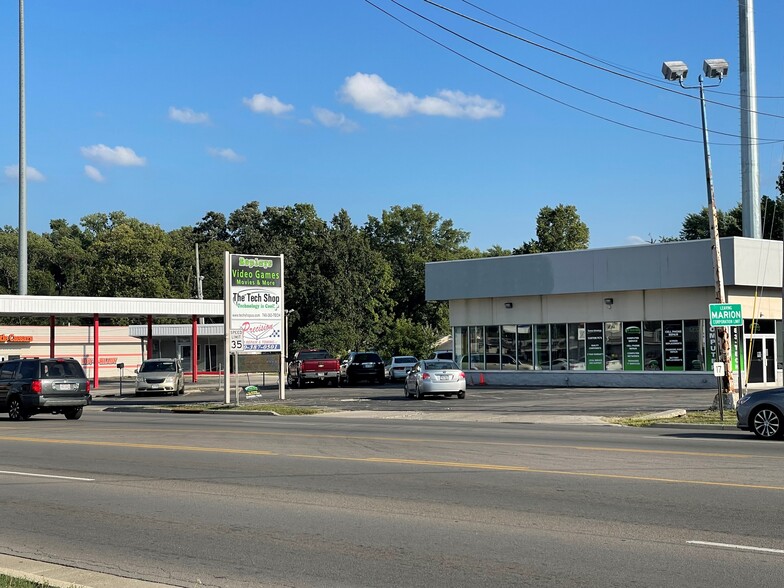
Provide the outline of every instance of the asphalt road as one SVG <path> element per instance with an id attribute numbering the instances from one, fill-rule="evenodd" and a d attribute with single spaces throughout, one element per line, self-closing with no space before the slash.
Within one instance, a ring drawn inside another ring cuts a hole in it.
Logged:
<path id="1" fill-rule="evenodd" d="M 778 507 L 784 494 L 783 445 L 734 431 L 519 425 L 492 423 L 227 415 L 106 412 L 91 406 L 79 422 L 41 415 L 24 422 L 0 421 L 0 553 L 179 586 L 433 586 L 671 586 L 780 585 L 784 559 L 784 512 Z"/>

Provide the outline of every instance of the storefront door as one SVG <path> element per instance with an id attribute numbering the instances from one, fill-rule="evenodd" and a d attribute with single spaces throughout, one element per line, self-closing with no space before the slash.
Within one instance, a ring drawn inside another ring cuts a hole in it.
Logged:
<path id="1" fill-rule="evenodd" d="M 748 384 L 760 383 L 775 383 L 775 370 L 776 366 L 775 357 L 775 336 L 770 336 L 756 335 L 746 339 L 746 356 L 749 361 Z"/>

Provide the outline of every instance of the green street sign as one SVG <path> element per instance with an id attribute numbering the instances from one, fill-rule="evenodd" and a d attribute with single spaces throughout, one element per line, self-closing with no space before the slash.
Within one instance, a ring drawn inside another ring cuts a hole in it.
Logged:
<path id="1" fill-rule="evenodd" d="M 709 304 L 710 324 L 713 327 L 723 327 L 742 326 L 743 322 L 741 308 L 741 304 Z"/>

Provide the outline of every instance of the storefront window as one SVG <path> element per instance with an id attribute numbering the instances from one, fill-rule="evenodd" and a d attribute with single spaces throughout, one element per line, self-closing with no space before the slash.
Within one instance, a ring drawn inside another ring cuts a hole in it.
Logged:
<path id="1" fill-rule="evenodd" d="M 517 360 L 519 365 L 519 369 L 530 370 L 534 369 L 533 362 L 533 338 L 531 325 L 517 325 Z"/>
<path id="2" fill-rule="evenodd" d="M 586 333 L 585 323 L 573 323 L 568 325 L 568 368 L 571 370 L 586 370 L 585 355 Z"/>
<path id="3" fill-rule="evenodd" d="M 642 371 L 643 367 L 643 353 L 642 330 L 640 322 L 623 322 L 623 367 L 624 371 Z"/>
<path id="4" fill-rule="evenodd" d="M 462 360 L 462 359 L 468 355 L 468 327 L 455 327 L 453 330 L 453 336 L 454 358 L 456 362 L 459 366 Z M 467 366 L 461 366 L 462 369 L 467 369 Z"/>
<path id="5" fill-rule="evenodd" d="M 684 346 L 685 368 L 688 371 L 702 371 L 706 369 L 704 359 L 701 341 L 704 341 L 704 336 L 701 336 L 701 324 L 705 321 L 695 320 L 685 320 L 683 329 L 684 331 L 683 338 Z"/>
<path id="6" fill-rule="evenodd" d="M 603 323 L 586 323 L 586 369 L 590 371 L 600 371 L 605 369 L 604 339 L 603 328 Z"/>
<path id="7" fill-rule="evenodd" d="M 484 369 L 484 327 L 479 326 L 469 327 L 469 352 L 468 356 L 464 358 L 461 364 L 462 369 Z"/>
<path id="8" fill-rule="evenodd" d="M 485 329 L 486 338 L 485 343 L 485 369 L 490 370 L 501 370 L 501 364 L 499 326 L 486 326 Z"/>
<path id="9" fill-rule="evenodd" d="M 660 371 L 663 369 L 662 358 L 662 323 L 659 321 L 644 321 L 643 326 L 644 369 L 648 371 Z"/>
<path id="10" fill-rule="evenodd" d="M 663 326 L 664 362 L 664 371 L 684 371 L 683 340 L 683 321 L 664 321 Z"/>
<path id="11" fill-rule="evenodd" d="M 502 362 L 502 369 L 507 370 L 514 370 L 518 369 L 518 361 L 516 357 L 517 345 L 516 336 L 517 328 L 513 325 L 502 325 L 501 342 L 501 352 L 503 357 L 506 358 Z"/>
<path id="12" fill-rule="evenodd" d="M 550 352 L 549 329 L 549 325 L 535 325 L 535 336 L 536 346 L 535 350 L 536 356 L 536 369 L 548 370 L 551 369 L 550 364 Z"/>
<path id="13" fill-rule="evenodd" d="M 556 370 L 564 370 L 568 369 L 567 345 L 567 324 L 553 324 L 550 326 L 551 344 L 551 369 Z"/>
<path id="14" fill-rule="evenodd" d="M 622 358 L 623 349 L 622 348 L 621 322 L 607 322 L 604 324 L 605 336 L 605 370 L 612 371 L 623 369 Z"/>

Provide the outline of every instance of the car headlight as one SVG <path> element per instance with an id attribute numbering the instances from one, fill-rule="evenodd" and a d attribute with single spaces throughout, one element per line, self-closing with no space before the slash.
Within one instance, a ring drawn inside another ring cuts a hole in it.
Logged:
<path id="1" fill-rule="evenodd" d="M 751 399 L 751 395 L 749 394 L 747 394 L 743 396 L 738 400 L 738 405 L 744 404 L 750 400 Z"/>
<path id="2" fill-rule="evenodd" d="M 170 376 L 165 378 L 165 383 L 168 384 L 172 384 L 174 381 L 174 377 L 172 376 Z"/>

